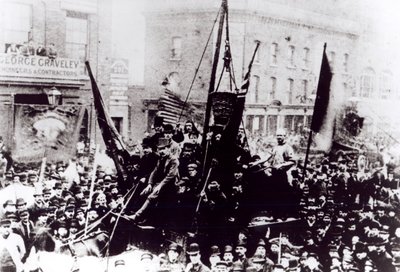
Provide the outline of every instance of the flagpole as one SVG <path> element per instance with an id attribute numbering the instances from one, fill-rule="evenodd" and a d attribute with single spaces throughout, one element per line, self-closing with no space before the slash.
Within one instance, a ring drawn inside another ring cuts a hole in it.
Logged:
<path id="1" fill-rule="evenodd" d="M 312 126 L 314 125 L 311 125 L 309 134 L 305 158 L 303 172 L 302 179 L 302 183 L 304 183 L 308 161 L 309 154 L 311 146 L 313 133 Z M 318 97 L 318 88 L 320 84 L 322 67 L 323 60 L 326 53 L 326 48 L 327 44 L 325 43 L 324 42 L 323 56 L 321 64 L 321 69 L 318 81 L 317 91 L 317 95 Z M 315 109 L 317 104 L 317 96 L 315 100 L 314 102 L 313 113 L 312 119 L 313 118 L 314 120 Z"/>
<path id="2" fill-rule="evenodd" d="M 219 26 L 218 30 L 216 43 L 211 74 L 209 87 L 206 107 L 205 118 L 203 129 L 203 138 L 201 146 L 202 151 L 206 149 L 207 142 L 206 139 L 207 134 L 209 131 L 209 125 L 211 114 L 211 93 L 214 92 L 216 75 L 219 59 L 222 36 L 224 21 L 227 9 L 227 0 L 222 0 L 222 8 L 220 16 Z M 204 157 L 203 164 L 204 166 L 207 161 L 207 157 Z M 204 179 L 205 172 L 201 173 L 202 179 Z"/>
<path id="3" fill-rule="evenodd" d="M 302 183 L 304 183 L 305 179 L 307 166 L 308 162 L 309 153 L 311 146 L 312 141 L 312 137 L 313 133 L 311 127 L 309 133 L 307 146 L 305 158 L 303 171 L 302 178 Z"/>

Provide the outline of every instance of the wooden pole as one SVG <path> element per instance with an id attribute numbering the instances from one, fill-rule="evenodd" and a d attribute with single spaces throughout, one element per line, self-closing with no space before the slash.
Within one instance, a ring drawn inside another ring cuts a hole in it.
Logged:
<path id="1" fill-rule="evenodd" d="M 92 172 L 90 189 L 89 193 L 88 210 L 91 208 L 91 204 L 93 195 L 94 187 L 94 182 L 96 178 L 96 172 L 98 164 L 98 158 L 100 145 L 97 145 L 94 157 L 94 160 Z M 88 211 L 86 214 L 85 226 L 85 230 L 84 232 L 85 236 L 87 235 L 88 219 Z"/>
<path id="2" fill-rule="evenodd" d="M 219 60 L 221 43 L 223 30 L 224 21 L 227 9 L 227 0 L 222 0 L 221 12 L 217 37 L 216 45 L 214 55 L 212 68 L 209 87 L 206 107 L 205 118 L 204 124 L 203 131 L 202 150 L 205 150 L 207 142 L 206 139 L 207 134 L 209 131 L 209 125 L 211 113 L 211 93 L 214 92 L 216 76 L 217 69 Z M 207 163 L 206 162 L 207 158 L 204 158 L 203 164 Z M 204 175 L 204 173 L 201 174 Z"/>
<path id="3" fill-rule="evenodd" d="M 303 172 L 302 179 L 302 183 L 304 183 L 306 172 L 308 161 L 309 153 L 311 146 L 312 141 L 312 137 L 313 133 L 311 129 L 310 128 L 310 132 L 309 133 L 307 146 L 305 158 Z"/>

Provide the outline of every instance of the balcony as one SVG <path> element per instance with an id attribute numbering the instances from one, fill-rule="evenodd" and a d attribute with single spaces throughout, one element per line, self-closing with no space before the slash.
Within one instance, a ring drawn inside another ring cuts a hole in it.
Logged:
<path id="1" fill-rule="evenodd" d="M 85 73 L 84 63 L 79 60 L 75 59 L 61 58 L 51 59 L 47 57 L 35 56 L 27 56 L 8 54 L 0 54 L 0 84 L 15 85 L 29 85 L 52 86 L 58 85 L 76 87 L 84 85 L 88 78 Z"/>

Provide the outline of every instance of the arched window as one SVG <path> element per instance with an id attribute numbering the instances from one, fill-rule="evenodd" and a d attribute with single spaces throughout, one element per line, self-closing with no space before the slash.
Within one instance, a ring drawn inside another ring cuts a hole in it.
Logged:
<path id="1" fill-rule="evenodd" d="M 364 69 L 360 79 L 360 96 L 368 98 L 373 96 L 375 89 L 375 71 L 371 68 L 367 68 L 365 69 Z"/>

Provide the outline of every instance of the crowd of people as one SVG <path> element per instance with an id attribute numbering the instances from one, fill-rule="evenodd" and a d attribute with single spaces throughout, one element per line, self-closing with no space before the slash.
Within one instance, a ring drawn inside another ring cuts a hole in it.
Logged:
<path id="1" fill-rule="evenodd" d="M 54 43 L 50 43 L 48 47 L 47 48 L 42 44 L 37 44 L 37 46 L 33 40 L 29 40 L 29 41 L 30 42 L 26 41 L 22 43 L 24 44 L 18 45 L 15 43 L 11 43 L 6 50 L 7 55 L 8 54 L 17 55 L 21 55 L 27 57 L 32 56 L 36 56 L 47 57 L 51 59 L 53 59 L 57 58 L 58 54 Z"/>
<path id="2" fill-rule="evenodd" d="M 65 244 L 79 236 L 88 228 L 93 232 L 103 232 L 111 235 L 117 218 L 121 216 L 127 226 L 153 226 L 185 234 L 186 239 L 166 244 L 143 254 L 142 260 L 158 260 L 153 271 L 263 271 L 267 272 L 292 271 L 400 271 L 400 257 L 399 178 L 395 170 L 397 166 L 396 158 L 368 162 L 364 155 L 341 152 L 335 157 L 312 160 L 304 171 L 287 139 L 286 131 L 278 130 L 275 145 L 270 148 L 268 157 L 264 159 L 257 155 L 251 156 L 244 137 L 238 137 L 237 148 L 228 154 L 235 154 L 233 170 L 229 172 L 220 165 L 226 150 L 218 149 L 222 132 L 216 127 L 207 135 L 201 135 L 193 122 L 187 121 L 182 129 L 178 129 L 157 117 L 154 126 L 154 133 L 144 138 L 137 152 L 131 155 L 125 179 L 122 183 L 115 173 L 109 173 L 99 168 L 94 171 L 91 166 L 93 153 L 80 146 L 77 158 L 68 163 L 48 163 L 41 174 L 40 166 L 32 167 L 16 164 L 3 174 L 0 185 L 5 189 L 17 185 L 31 188 L 33 202 L 29 203 L 23 197 L 3 199 L 0 225 L 1 271 L 19 271 L 31 251 L 35 249 L 36 234 L 45 227 L 53 237 L 57 247 Z M 202 160 L 209 155 L 209 172 L 203 169 Z M 202 137 L 206 137 L 208 155 L 201 150 Z M 115 267 L 124 272 L 124 261 L 115 261 Z"/>

